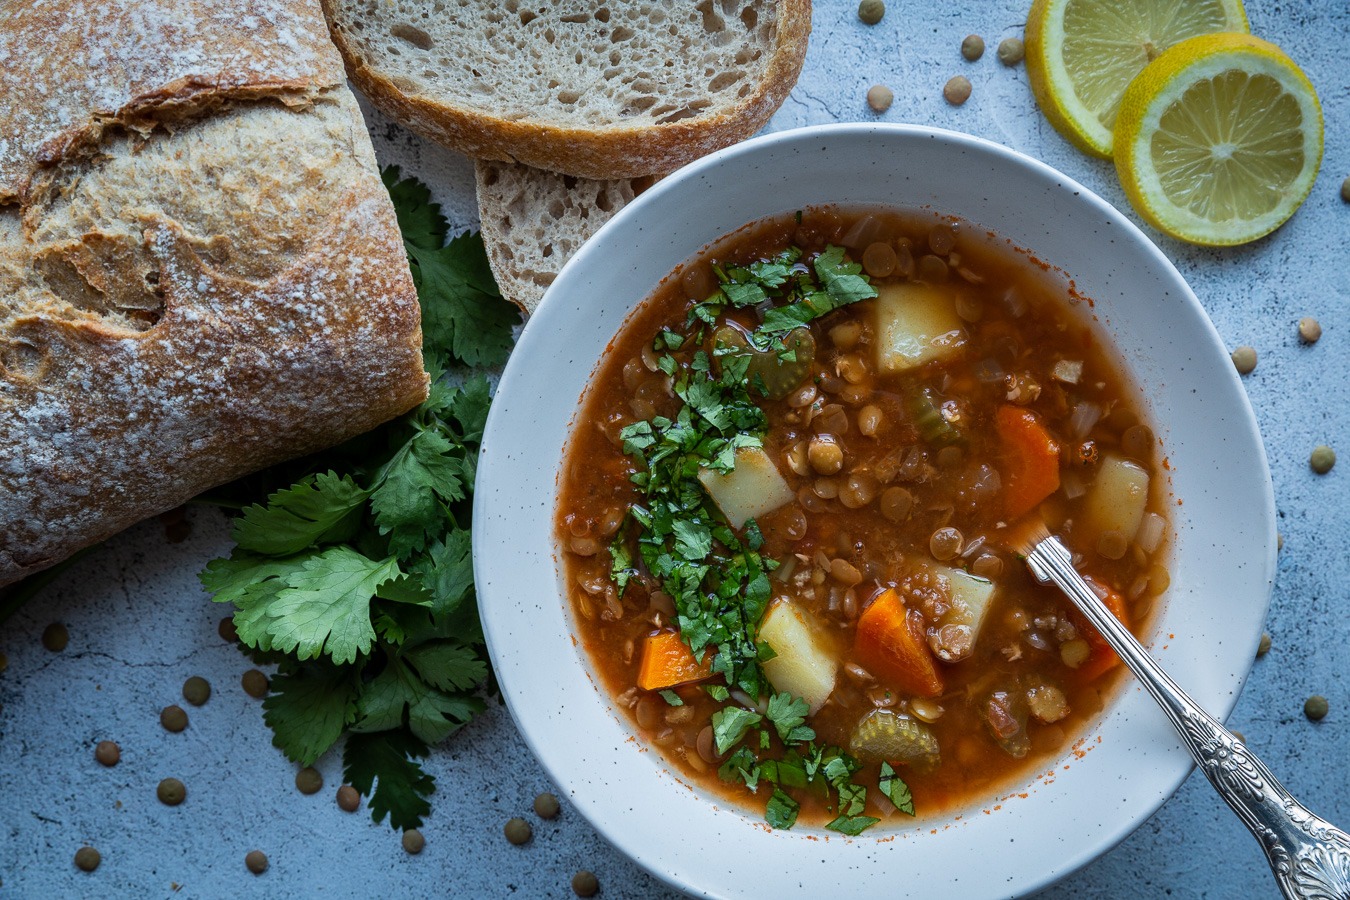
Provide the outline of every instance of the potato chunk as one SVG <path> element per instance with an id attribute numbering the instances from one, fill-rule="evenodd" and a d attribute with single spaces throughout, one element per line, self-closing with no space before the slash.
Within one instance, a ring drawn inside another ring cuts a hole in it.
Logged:
<path id="1" fill-rule="evenodd" d="M 821 636 L 819 627 L 811 615 L 788 600 L 780 600 L 771 606 L 760 624 L 759 637 L 775 651 L 776 657 L 762 664 L 763 672 L 777 692 L 788 693 L 807 701 L 812 715 L 820 709 L 833 691 L 837 676 L 838 662 Z"/>
<path id="2" fill-rule="evenodd" d="M 876 339 L 877 366 L 881 371 L 891 373 L 906 371 L 952 354 L 965 345 L 966 335 L 956 311 L 951 290 L 939 286 L 910 282 L 878 286 L 878 296 L 873 302 Z"/>
<path id="3" fill-rule="evenodd" d="M 699 480 L 732 526 L 740 529 L 748 519 L 760 517 L 792 501 L 795 495 L 779 472 L 774 462 L 762 448 L 750 447 L 737 450 L 735 456 L 735 467 L 732 472 L 724 475 L 703 467 L 698 474 Z"/>
<path id="4" fill-rule="evenodd" d="M 1107 531 L 1118 531 L 1127 541 L 1132 540 L 1138 531 L 1148 503 L 1150 477 L 1147 471 L 1137 463 L 1115 456 L 1106 456 L 1102 461 L 1085 502 L 1086 511 L 1083 524 L 1088 535 L 1093 539 Z"/>

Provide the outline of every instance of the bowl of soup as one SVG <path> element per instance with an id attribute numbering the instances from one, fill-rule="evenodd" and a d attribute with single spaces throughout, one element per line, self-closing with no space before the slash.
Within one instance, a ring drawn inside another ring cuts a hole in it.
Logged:
<path id="1" fill-rule="evenodd" d="M 1196 298 L 1164 255 L 1116 210 L 1061 174 L 1006 147 L 926 127 L 851 125 L 783 132 L 724 150 L 665 179 L 616 216 L 568 264 L 525 329 L 501 382 L 484 439 L 474 517 L 474 559 L 483 624 L 503 694 L 521 731 L 549 773 L 605 838 L 661 879 L 691 893 L 744 897 L 840 890 L 907 896 L 1004 897 L 1035 890 L 1079 867 L 1130 833 L 1178 787 L 1191 768 L 1167 721 L 1071 603 L 1027 575 L 1014 535 L 1028 522 L 1060 534 L 1098 594 L 1202 704 L 1222 718 L 1235 704 L 1260 634 L 1273 580 L 1275 537 L 1271 483 L 1253 415 L 1222 344 Z"/>

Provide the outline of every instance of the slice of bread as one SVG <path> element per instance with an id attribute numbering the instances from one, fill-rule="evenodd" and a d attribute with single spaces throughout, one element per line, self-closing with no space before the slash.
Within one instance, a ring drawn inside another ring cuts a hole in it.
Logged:
<path id="1" fill-rule="evenodd" d="M 526 314 L 534 313 L 546 290 L 568 259 L 595 231 L 655 179 L 592 180 L 563 175 L 517 164 L 479 160 L 476 165 L 476 179 L 481 228 L 489 259 L 503 296 L 520 306 Z"/>
<path id="2" fill-rule="evenodd" d="M 474 157 L 509 161 L 593 179 L 618 179 L 669 172 L 696 158 L 748 137 L 764 125 L 794 85 L 804 60 L 810 28 L 810 0 L 608 0 L 585 4 L 555 0 L 322 0 L 330 28 L 353 82 L 382 110 L 411 129 Z"/>

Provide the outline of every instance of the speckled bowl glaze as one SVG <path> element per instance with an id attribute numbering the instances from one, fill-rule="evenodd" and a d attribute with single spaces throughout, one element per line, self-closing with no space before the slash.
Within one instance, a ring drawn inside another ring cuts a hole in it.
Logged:
<path id="1" fill-rule="evenodd" d="M 1251 408 L 1217 333 L 1179 273 L 1139 229 L 1092 192 L 1037 161 L 975 137 L 920 127 L 847 125 L 782 132 L 734 146 L 672 174 L 615 216 L 567 265 L 526 327 L 503 376 L 483 441 L 474 513 L 474 559 L 483 623 L 503 694 L 522 733 L 560 788 L 607 839 L 662 880 L 694 894 L 729 897 L 868 895 L 882 897 L 1006 897 L 1033 891 L 1078 868 L 1125 837 L 1174 793 L 1192 767 L 1165 718 L 1139 686 L 1128 682 L 1086 734 L 1046 772 L 945 818 L 885 825 L 854 839 L 802 825 L 786 833 L 768 830 L 758 810 L 737 808 L 690 785 L 640 742 L 593 675 L 584 649 L 575 641 L 552 529 L 563 453 L 587 380 L 627 315 L 665 276 L 711 241 L 764 216 L 821 204 L 883 204 L 955 214 L 1063 269 L 1083 295 L 1144 394 L 1165 449 L 1175 505 L 1171 588 L 1152 628 L 1151 651 L 1197 700 L 1222 718 L 1232 709 L 1251 664 L 1270 595 L 1275 561 L 1274 503 L 1268 468 Z"/>

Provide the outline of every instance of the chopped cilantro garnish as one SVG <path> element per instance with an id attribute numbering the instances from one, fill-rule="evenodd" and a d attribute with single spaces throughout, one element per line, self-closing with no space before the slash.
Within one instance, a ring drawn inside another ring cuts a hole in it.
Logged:
<path id="1" fill-rule="evenodd" d="M 915 809 L 912 795 L 908 786 L 895 772 L 889 763 L 883 762 L 880 769 L 879 790 L 894 804 L 898 810 L 911 816 L 915 816 Z"/>

